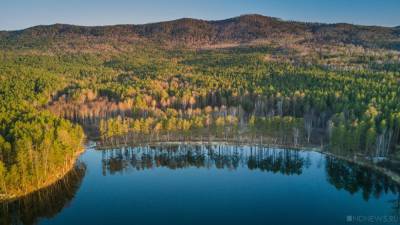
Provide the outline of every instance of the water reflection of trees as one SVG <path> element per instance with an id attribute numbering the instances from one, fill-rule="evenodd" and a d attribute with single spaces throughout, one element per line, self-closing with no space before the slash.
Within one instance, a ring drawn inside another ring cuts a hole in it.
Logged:
<path id="1" fill-rule="evenodd" d="M 72 200 L 80 185 L 86 171 L 86 167 L 83 163 L 79 163 L 76 167 L 67 174 L 64 178 L 52 185 L 44 189 L 38 191 L 20 199 L 10 202 L 0 204 L 0 225 L 15 225 L 20 224 L 27 225 L 36 224 L 40 218 L 52 218 L 57 214 Z"/>
<path id="2" fill-rule="evenodd" d="M 293 174 L 301 174 L 306 160 L 304 156 L 297 150 L 290 150 L 276 149 L 257 147 L 246 147 L 218 145 L 214 146 L 190 145 L 170 145 L 164 146 L 149 147 L 149 146 L 108 150 L 102 151 L 102 163 L 104 175 L 124 172 L 131 169 L 141 170 L 162 167 L 173 169 L 185 168 L 189 167 L 227 169 L 234 170 L 240 167 L 246 167 L 252 170 L 258 170 L 284 174 L 288 175 Z"/>
<path id="3" fill-rule="evenodd" d="M 196 145 L 164 145 L 152 147 L 148 146 L 138 147 L 132 147 L 102 151 L 102 163 L 104 175 L 119 173 L 123 173 L 129 170 L 142 170 L 163 167 L 171 169 L 176 169 L 192 167 L 203 168 L 211 168 L 235 170 L 240 167 L 244 167 L 253 170 L 257 170 L 283 174 L 288 175 L 300 175 L 305 167 L 312 165 L 308 155 L 296 150 L 279 149 L 275 149 L 259 147 L 246 147 L 223 145 L 208 146 Z M 362 192 L 363 197 L 366 201 L 372 196 L 379 199 L 382 194 L 392 193 L 399 194 L 400 190 L 399 186 L 387 176 L 362 166 L 332 157 L 327 156 L 325 166 L 329 182 L 338 189 L 343 189 L 351 193 Z M 394 204 L 400 206 L 400 202 L 396 199 Z"/>
<path id="4" fill-rule="evenodd" d="M 327 157 L 326 164 L 326 169 L 328 177 L 328 181 L 338 189 L 343 189 L 347 191 L 352 194 L 362 191 L 362 195 L 365 200 L 369 200 L 372 196 L 376 198 L 380 198 L 382 194 L 392 193 L 395 194 L 399 194 L 400 189 L 397 183 L 396 183 L 386 175 L 379 173 L 360 165 L 332 157 Z"/>

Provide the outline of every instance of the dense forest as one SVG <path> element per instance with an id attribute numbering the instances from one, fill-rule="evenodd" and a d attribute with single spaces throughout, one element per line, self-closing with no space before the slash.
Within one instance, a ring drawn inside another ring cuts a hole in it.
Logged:
<path id="1" fill-rule="evenodd" d="M 400 32 L 398 28 L 370 27 L 341 24 L 319 24 L 291 22 L 257 15 L 248 15 L 221 21 L 205 21 L 188 19 L 145 25 L 124 25 L 101 27 L 84 27 L 65 25 L 39 26 L 20 31 L 0 32 L 0 198 L 8 198 L 26 193 L 43 186 L 65 174 L 71 167 L 81 149 L 85 130 L 89 136 L 99 136 L 101 142 L 114 144 L 122 135 L 125 139 L 141 139 L 145 136 L 151 139 L 172 140 L 178 136 L 218 136 L 226 139 L 241 136 L 264 137 L 264 142 L 294 146 L 316 145 L 340 153 L 358 153 L 375 156 L 395 156 L 400 154 L 400 54 L 399 50 Z"/>
<path id="2" fill-rule="evenodd" d="M 0 175 L 0 199 L 16 197 L 50 184 L 59 179 L 70 170 L 76 160 L 77 154 L 82 150 L 83 132 L 81 127 L 54 115 L 47 111 L 42 109 L 48 101 L 51 89 L 57 87 L 57 80 L 54 74 L 50 74 L 44 70 L 10 64 L 2 60 L 0 64 Z"/>

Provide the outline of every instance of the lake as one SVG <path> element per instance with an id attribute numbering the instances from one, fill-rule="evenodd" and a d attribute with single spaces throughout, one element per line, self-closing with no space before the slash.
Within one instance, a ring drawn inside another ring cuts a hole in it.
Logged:
<path id="1" fill-rule="evenodd" d="M 396 224 L 400 210 L 399 187 L 387 177 L 363 167 L 313 151 L 270 148 L 255 146 L 238 146 L 221 144 L 207 145 L 185 144 L 163 144 L 164 145 L 127 147 L 107 150 L 96 150 L 96 147 L 88 147 L 86 151 L 80 158 L 77 168 L 56 185 L 9 204 L 3 204 L 0 216 L 0 224 L 58 224 L 62 225 L 93 224 L 214 224 L 375 224 Z"/>

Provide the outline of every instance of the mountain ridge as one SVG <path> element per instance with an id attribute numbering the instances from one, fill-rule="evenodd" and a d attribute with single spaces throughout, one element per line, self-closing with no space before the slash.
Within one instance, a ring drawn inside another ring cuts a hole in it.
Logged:
<path id="1" fill-rule="evenodd" d="M 119 42 L 129 42 L 141 40 L 172 45 L 179 45 L 195 47 L 207 45 L 226 43 L 247 43 L 258 40 L 281 41 L 283 40 L 322 44 L 353 44 L 371 48 L 384 48 L 396 50 L 400 50 L 400 27 L 391 27 L 356 25 L 347 23 L 336 23 L 332 24 L 289 21 L 257 14 L 248 14 L 221 20 L 207 20 L 188 18 L 184 18 L 168 21 L 143 24 L 128 24 L 97 26 L 85 26 L 65 24 L 40 25 L 16 31 L 0 31 L 0 48 L 39 47 L 49 43 L 56 44 L 84 41 L 95 41 L 106 42 L 111 40 Z"/>
<path id="2" fill-rule="evenodd" d="M 84 25 L 64 23 L 42 24 L 31 26 L 26 28 L 11 30 L 0 30 L 0 32 L 15 32 L 22 31 L 38 27 L 49 27 L 61 25 L 64 26 L 68 26 L 88 28 L 99 28 L 103 27 L 124 26 L 141 26 L 155 24 L 165 23 L 177 21 L 181 21 L 190 20 L 195 21 L 216 22 L 220 22 L 232 20 L 240 18 L 257 17 L 261 17 L 284 22 L 291 22 L 307 24 L 322 25 L 330 26 L 341 25 L 348 25 L 362 27 L 370 27 L 370 28 L 374 27 L 383 28 L 396 29 L 400 29 L 400 25 L 396 26 L 391 26 L 369 25 L 362 25 L 353 23 L 343 22 L 334 23 L 314 22 L 310 22 L 291 20 L 285 20 L 281 18 L 277 17 L 266 16 L 261 14 L 242 14 L 242 15 L 225 19 L 213 20 L 200 19 L 188 17 L 184 17 L 176 19 L 163 21 L 144 23 L 140 23 L 136 24 L 134 23 L 106 25 Z"/>

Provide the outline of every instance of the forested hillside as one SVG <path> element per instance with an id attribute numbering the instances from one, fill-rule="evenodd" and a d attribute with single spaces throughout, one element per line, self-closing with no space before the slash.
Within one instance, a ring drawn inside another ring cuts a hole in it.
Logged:
<path id="1" fill-rule="evenodd" d="M 94 47 L 121 50 L 125 44 L 129 45 L 144 41 L 171 47 L 181 46 L 198 48 L 219 46 L 229 44 L 234 45 L 252 42 L 279 43 L 287 45 L 299 44 L 304 45 L 345 44 L 353 44 L 365 47 L 374 47 L 400 50 L 400 31 L 398 27 L 393 28 L 372 26 L 361 26 L 343 23 L 339 24 L 306 23 L 291 21 L 284 21 L 277 18 L 256 15 L 245 15 L 229 19 L 216 21 L 209 21 L 186 18 L 173 21 L 139 25 L 123 25 L 90 27 L 61 24 L 57 24 L 45 26 L 38 26 L 18 31 L 0 32 L 0 47 L 7 49 L 23 49 L 30 48 L 72 50 L 82 50 L 83 46 L 87 51 Z"/>
<path id="2" fill-rule="evenodd" d="M 317 145 L 331 150 L 377 156 L 399 155 L 400 135 L 400 32 L 399 28 L 371 27 L 342 24 L 323 24 L 292 22 L 256 15 L 247 15 L 220 21 L 207 21 L 187 19 L 144 25 L 122 25 L 99 27 L 86 27 L 67 25 L 38 26 L 19 31 L 0 32 L 0 197 L 6 198 L 28 192 L 44 185 L 67 171 L 71 166 L 82 146 L 83 134 L 82 128 L 95 130 L 103 141 L 113 143 L 116 137 L 139 138 L 145 135 L 154 138 L 182 134 L 186 136 L 222 134 L 225 138 L 239 135 L 262 136 L 269 142 L 293 146 Z"/>

